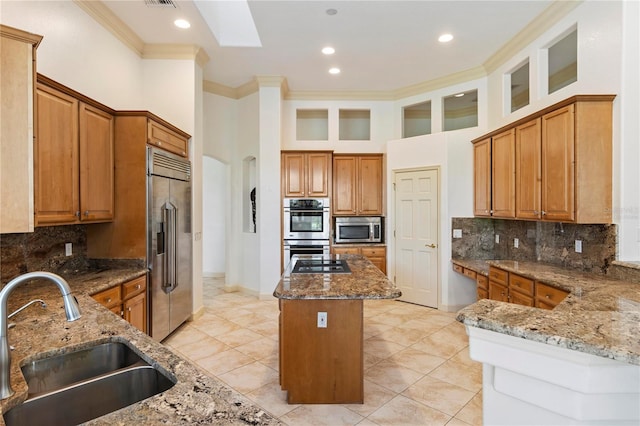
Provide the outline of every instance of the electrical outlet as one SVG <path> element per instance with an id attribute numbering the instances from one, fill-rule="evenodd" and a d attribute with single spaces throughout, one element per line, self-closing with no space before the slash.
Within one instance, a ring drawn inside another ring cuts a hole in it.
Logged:
<path id="1" fill-rule="evenodd" d="M 499 234 L 496 234 L 495 237 L 495 243 L 498 244 L 500 243 L 500 238 Z"/>
<path id="2" fill-rule="evenodd" d="M 518 238 L 514 238 L 513 242 L 514 248 L 519 248 L 519 240 Z"/>
<path id="3" fill-rule="evenodd" d="M 578 253 L 582 253 L 582 241 L 580 240 L 575 240 L 575 252 Z"/>
<path id="4" fill-rule="evenodd" d="M 462 229 L 453 229 L 453 238 L 462 238 Z"/>
<path id="5" fill-rule="evenodd" d="M 317 317 L 317 327 L 320 328 L 327 328 L 327 312 L 318 312 Z"/>
<path id="6" fill-rule="evenodd" d="M 65 243 L 65 256 L 72 256 L 72 243 Z"/>

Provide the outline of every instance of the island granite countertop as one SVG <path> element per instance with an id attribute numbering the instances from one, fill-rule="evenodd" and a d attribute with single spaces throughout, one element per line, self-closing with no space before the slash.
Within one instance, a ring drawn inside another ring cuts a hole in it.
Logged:
<path id="1" fill-rule="evenodd" d="M 486 260 L 487 264 L 571 292 L 554 310 L 546 310 L 509 303 L 483 299 L 459 311 L 456 319 L 467 325 L 526 339 L 617 360 L 640 366 L 640 283 L 613 279 L 604 275 L 580 272 L 536 262 L 500 260 Z M 470 263 L 454 259 L 453 262 L 472 267 Z"/>
<path id="2" fill-rule="evenodd" d="M 365 257 L 361 255 L 342 254 L 344 255 L 328 255 L 323 257 L 327 259 L 341 259 L 346 260 L 352 273 L 291 273 L 297 260 L 306 256 L 294 256 L 284 272 L 273 294 L 276 298 L 283 299 L 392 299 L 400 297 L 401 293 L 389 279 L 374 265 Z"/>
<path id="3" fill-rule="evenodd" d="M 80 319 L 73 322 L 66 321 L 60 292 L 53 283 L 41 280 L 25 283 L 15 289 L 9 297 L 9 313 L 36 297 L 42 299 L 47 303 L 46 309 L 34 304 L 11 319 L 17 325 L 9 331 L 8 340 L 16 349 L 12 352 L 11 373 L 11 385 L 15 392 L 12 396 L 0 402 L 3 414 L 27 398 L 27 386 L 19 367 L 30 361 L 76 350 L 107 342 L 122 342 L 132 347 L 146 360 L 170 377 L 176 380 L 176 384 L 167 391 L 86 423 L 92 425 L 165 424 L 178 425 L 272 425 L 281 423 L 235 391 L 203 372 L 170 349 L 152 339 L 96 302 L 90 295 L 145 274 L 147 269 L 137 268 L 89 271 L 71 275 L 60 274 L 68 281 L 79 303 L 82 315 Z M 4 425 L 4 420 L 0 416 L 0 425 Z"/>

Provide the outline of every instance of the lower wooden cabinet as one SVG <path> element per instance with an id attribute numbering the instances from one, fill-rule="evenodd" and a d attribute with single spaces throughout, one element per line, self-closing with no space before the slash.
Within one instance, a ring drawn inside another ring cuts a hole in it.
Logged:
<path id="1" fill-rule="evenodd" d="M 552 309 L 560 303 L 569 293 L 569 292 L 545 284 L 540 282 L 536 281 L 535 286 L 535 306 L 539 308 L 546 309 Z"/>
<path id="2" fill-rule="evenodd" d="M 366 257 L 386 275 L 386 247 L 382 246 L 350 246 L 346 247 L 332 246 L 331 249 L 332 254 L 358 254 Z"/>
<path id="3" fill-rule="evenodd" d="M 477 273 L 476 277 L 477 291 L 478 300 L 488 298 L 489 296 L 488 292 L 489 286 L 488 288 L 489 282 L 488 277 Z"/>
<path id="4" fill-rule="evenodd" d="M 118 315 L 143 332 L 147 333 L 147 315 L 146 274 L 140 277 L 92 295 L 95 300 Z"/>

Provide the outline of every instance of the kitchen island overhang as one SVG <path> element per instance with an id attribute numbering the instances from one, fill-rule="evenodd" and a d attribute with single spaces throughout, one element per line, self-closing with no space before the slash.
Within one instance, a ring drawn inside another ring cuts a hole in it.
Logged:
<path id="1" fill-rule="evenodd" d="M 365 257 L 360 255 L 293 256 L 273 294 L 279 299 L 280 315 L 279 319 L 280 385 L 287 393 L 287 402 L 291 404 L 300 403 L 364 403 L 363 346 L 363 300 L 368 299 L 396 299 L 402 294 L 387 277 Z M 292 273 L 297 261 L 312 258 L 331 261 L 345 260 L 351 273 Z"/>

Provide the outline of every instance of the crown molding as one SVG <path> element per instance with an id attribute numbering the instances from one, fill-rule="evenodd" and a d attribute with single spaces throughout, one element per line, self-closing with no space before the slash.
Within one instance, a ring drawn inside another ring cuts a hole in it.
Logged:
<path id="1" fill-rule="evenodd" d="M 100 24 L 128 47 L 138 54 L 138 56 L 142 56 L 145 45 L 142 39 L 107 7 L 101 1 L 89 0 L 73 0 L 75 4 L 96 20 Z"/>
<path id="2" fill-rule="evenodd" d="M 195 60 L 200 66 L 204 66 L 209 60 L 209 58 L 202 48 L 196 45 L 168 44 L 145 44 L 141 56 L 144 59 L 182 59 Z"/>
<path id="3" fill-rule="evenodd" d="M 43 36 L 31 33 L 15 28 L 1 24 L 0 25 L 0 34 L 2 37 L 11 39 L 22 42 L 27 44 L 31 44 L 35 48 L 37 48 L 43 38 Z"/>
<path id="4" fill-rule="evenodd" d="M 556 0 L 550 5 L 539 15 L 535 18 L 522 30 L 506 43 L 495 53 L 482 64 L 488 74 L 496 71 L 499 67 L 517 54 L 563 18 L 581 4 L 584 0 L 576 0 L 564 1 Z"/>

